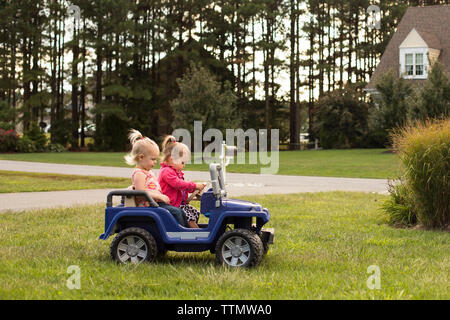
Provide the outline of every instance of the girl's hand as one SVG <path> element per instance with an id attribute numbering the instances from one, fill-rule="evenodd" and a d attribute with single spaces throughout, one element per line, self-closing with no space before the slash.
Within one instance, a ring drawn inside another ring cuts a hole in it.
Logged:
<path id="1" fill-rule="evenodd" d="M 165 195 L 161 195 L 161 201 L 169 205 L 170 204 L 170 200 L 169 197 L 168 197 Z"/>
<path id="2" fill-rule="evenodd" d="M 196 183 L 196 190 L 197 190 L 201 191 L 205 188 L 206 184 L 202 183 Z"/>

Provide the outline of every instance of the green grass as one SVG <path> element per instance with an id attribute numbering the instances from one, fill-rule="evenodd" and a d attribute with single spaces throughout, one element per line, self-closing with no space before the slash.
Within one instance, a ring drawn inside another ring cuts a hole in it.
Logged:
<path id="1" fill-rule="evenodd" d="M 380 203 L 386 196 L 371 194 L 334 192 L 326 193 L 245 197 L 249 200 L 260 202 L 271 210 L 271 220 L 268 227 L 275 227 L 275 242 L 260 266 L 254 269 L 232 270 L 217 265 L 211 253 L 172 253 L 152 264 L 132 265 L 117 265 L 109 258 L 109 246 L 112 240 L 102 241 L 97 238 L 104 230 L 104 206 L 94 206 L 0 214 L 0 299 L 7 299 L 450 299 L 450 233 L 407 229 L 395 229 L 386 225 L 386 219 L 378 209 Z M 65 286 L 68 278 L 67 267 L 77 265 L 81 270 L 81 290 L 70 290 Z M 369 276 L 366 269 L 372 265 L 380 266 L 381 273 L 381 290 L 369 290 L 366 284 Z"/>
<path id="2" fill-rule="evenodd" d="M 131 180 L 127 178 L 115 178 L 91 176 L 85 176 L 69 175 L 42 173 L 15 172 L 13 171 L 0 171 L 0 193 L 30 192 L 47 191 L 79 190 L 86 189 L 120 188 L 126 188 L 131 184 Z"/>
<path id="3" fill-rule="evenodd" d="M 400 162 L 396 154 L 386 153 L 386 149 L 354 149 L 350 150 L 291 151 L 279 152 L 279 169 L 278 174 L 291 175 L 323 176 L 338 177 L 371 178 L 397 178 L 400 173 Z M 123 159 L 124 153 L 87 153 L 68 152 L 64 153 L 45 153 L 23 154 L 0 154 L 0 160 L 36 161 L 40 162 L 72 164 L 127 167 Z M 260 164 L 234 164 L 227 168 L 228 172 L 247 173 L 260 173 L 261 167 L 267 167 Z M 208 171 L 208 164 L 188 164 L 185 170 L 193 170 Z M 247 160 L 249 156 L 247 152 L 246 156 Z"/>

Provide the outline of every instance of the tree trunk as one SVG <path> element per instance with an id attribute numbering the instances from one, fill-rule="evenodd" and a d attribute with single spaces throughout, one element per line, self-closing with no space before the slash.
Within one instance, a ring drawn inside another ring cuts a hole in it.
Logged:
<path id="1" fill-rule="evenodd" d="M 77 27 L 74 22 L 74 30 L 73 34 L 74 38 L 73 52 L 72 73 L 72 100 L 71 98 L 72 106 L 72 118 L 71 116 L 72 124 L 72 133 L 71 146 L 72 150 L 78 150 L 78 144 L 79 136 L 78 132 L 79 124 L 79 118 L 78 105 L 79 93 L 78 86 L 79 88 L 78 70 L 79 48 L 78 40 Z"/>
<path id="2" fill-rule="evenodd" d="M 299 150 L 299 132 L 298 115 L 298 111 L 296 97 L 296 81 L 297 67 L 295 59 L 296 57 L 296 22 L 297 16 L 295 12 L 296 9 L 294 0 L 291 0 L 290 17 L 291 26 L 290 35 L 290 97 L 290 150 Z"/>

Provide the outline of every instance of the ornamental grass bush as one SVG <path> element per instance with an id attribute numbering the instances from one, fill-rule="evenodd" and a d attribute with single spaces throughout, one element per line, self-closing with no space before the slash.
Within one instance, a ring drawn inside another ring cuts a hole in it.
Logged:
<path id="1" fill-rule="evenodd" d="M 400 187 L 391 191 L 391 199 L 384 205 L 384 209 L 391 217 L 391 221 L 399 221 L 399 213 L 403 215 L 401 220 L 410 222 L 417 218 L 417 222 L 428 228 L 448 228 L 450 220 L 450 118 L 442 120 L 427 120 L 423 122 L 416 122 L 399 129 L 394 130 L 391 136 L 393 143 L 394 150 L 398 153 L 402 163 L 404 171 Z"/>
<path id="2" fill-rule="evenodd" d="M 408 188 L 408 185 L 401 181 L 398 183 L 394 183 L 393 181 L 389 181 L 389 189 L 390 197 L 384 202 L 382 206 L 383 210 L 388 213 L 389 224 L 396 226 L 403 227 L 411 227 L 417 224 L 417 213 L 413 205 L 413 202 L 411 198 L 411 192 Z"/>

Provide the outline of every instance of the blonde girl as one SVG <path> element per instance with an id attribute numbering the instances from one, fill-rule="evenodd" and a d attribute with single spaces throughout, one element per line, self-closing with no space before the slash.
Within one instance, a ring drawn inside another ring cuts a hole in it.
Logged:
<path id="1" fill-rule="evenodd" d="M 153 168 L 157 162 L 160 152 L 158 145 L 154 141 L 147 137 L 144 137 L 139 131 L 132 129 L 129 134 L 128 137 L 132 146 L 131 152 L 125 156 L 125 160 L 128 165 L 135 165 L 135 168 L 132 174 L 132 185 L 134 190 L 142 190 L 147 192 L 158 204 L 161 207 L 168 210 L 175 218 L 180 225 L 185 226 L 185 220 L 183 212 L 178 208 L 170 205 L 170 200 L 167 196 L 163 194 L 157 178 L 152 171 Z M 148 201 L 141 197 L 138 197 L 136 201 L 138 206 L 142 207 L 149 206 Z"/>
<path id="2" fill-rule="evenodd" d="M 187 203 L 188 194 L 193 192 L 196 190 L 202 190 L 206 186 L 200 183 L 196 183 L 184 180 L 184 175 L 183 170 L 190 157 L 190 150 L 185 144 L 177 142 L 173 136 L 168 136 L 163 140 L 162 149 L 161 168 L 158 180 L 161 187 L 162 192 L 169 197 L 171 205 L 181 208 L 185 215 L 187 220 L 187 225 L 191 228 L 199 228 L 198 223 L 200 212 L 194 207 Z"/>

